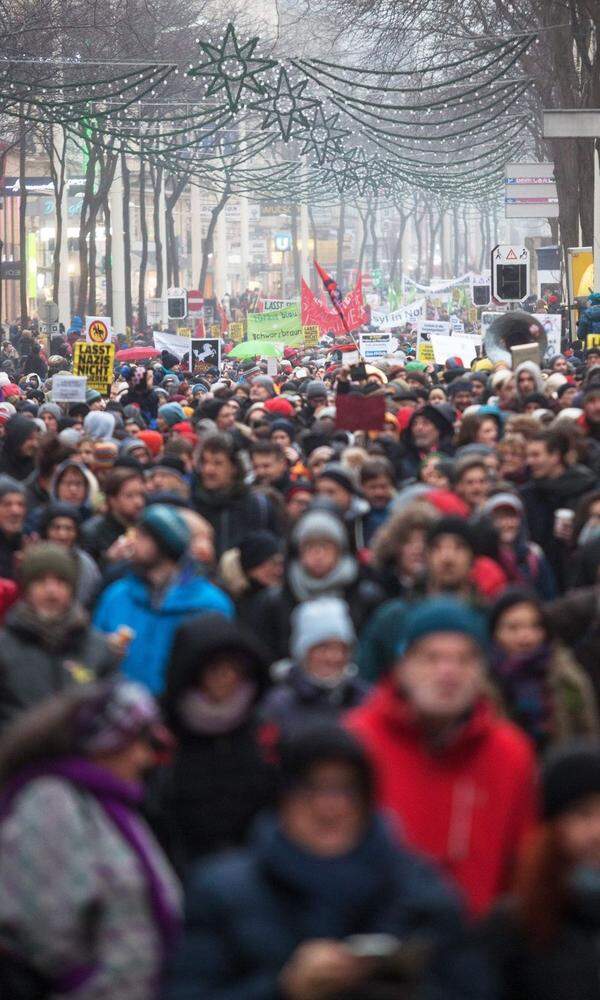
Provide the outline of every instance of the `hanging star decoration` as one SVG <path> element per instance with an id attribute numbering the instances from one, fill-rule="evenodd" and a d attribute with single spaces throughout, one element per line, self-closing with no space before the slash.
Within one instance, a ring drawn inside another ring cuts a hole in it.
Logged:
<path id="1" fill-rule="evenodd" d="M 300 152 L 302 154 L 313 154 L 321 167 L 327 159 L 342 152 L 344 138 L 350 135 L 350 131 L 337 126 L 340 115 L 336 113 L 327 118 L 321 104 L 315 110 L 307 132 L 299 133 L 298 138 L 304 138 L 304 145 Z"/>
<path id="2" fill-rule="evenodd" d="M 206 92 L 207 97 L 214 96 L 224 89 L 227 99 L 229 111 L 236 112 L 240 106 L 243 91 L 248 90 L 258 95 L 265 93 L 265 87 L 256 77 L 277 65 L 274 60 L 254 57 L 254 51 L 259 40 L 256 36 L 241 45 L 238 39 L 233 24 L 229 23 L 220 45 L 216 45 L 203 41 L 198 42 L 207 59 L 199 65 L 191 68 L 187 71 L 187 76 L 208 78 L 209 82 Z"/>
<path id="3" fill-rule="evenodd" d="M 283 142 L 288 142 L 298 130 L 305 131 L 310 127 L 306 114 L 321 105 L 318 100 L 303 96 L 308 80 L 304 79 L 295 84 L 291 83 L 286 69 L 281 67 L 275 86 L 265 85 L 266 96 L 248 105 L 252 109 L 263 113 L 262 127 L 266 129 L 276 124 Z"/>

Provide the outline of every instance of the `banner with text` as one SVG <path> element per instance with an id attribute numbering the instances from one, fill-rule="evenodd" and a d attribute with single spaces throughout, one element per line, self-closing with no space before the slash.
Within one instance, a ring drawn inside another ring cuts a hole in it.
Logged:
<path id="1" fill-rule="evenodd" d="M 247 340 L 265 340 L 293 344 L 300 340 L 302 335 L 300 309 L 297 303 L 282 308 L 261 313 L 247 313 Z"/>

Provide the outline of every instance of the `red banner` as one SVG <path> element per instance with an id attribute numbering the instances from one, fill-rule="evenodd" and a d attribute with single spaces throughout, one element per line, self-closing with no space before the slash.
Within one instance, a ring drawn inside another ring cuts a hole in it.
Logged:
<path id="1" fill-rule="evenodd" d="M 331 333 L 342 336 L 346 331 L 341 317 L 338 312 L 327 308 L 315 298 L 307 284 L 303 280 L 301 287 L 301 309 L 303 326 L 318 325 L 323 333 Z M 355 287 L 344 299 L 341 306 L 349 331 L 355 330 L 368 322 L 368 315 L 363 302 L 362 289 L 362 279 L 360 276 Z"/>

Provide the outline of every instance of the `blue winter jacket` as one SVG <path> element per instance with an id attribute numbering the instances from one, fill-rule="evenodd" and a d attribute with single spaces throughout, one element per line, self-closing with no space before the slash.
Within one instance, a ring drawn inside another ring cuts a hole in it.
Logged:
<path id="1" fill-rule="evenodd" d="M 230 618 L 234 618 L 234 605 L 227 595 L 203 577 L 190 575 L 188 571 L 180 576 L 161 596 L 157 603 L 153 603 L 152 592 L 146 583 L 138 576 L 128 575 L 110 585 L 102 594 L 95 609 L 93 623 L 101 632 L 112 633 L 122 626 L 129 626 L 136 633 L 120 666 L 125 677 L 145 684 L 155 695 L 161 693 L 164 687 L 164 675 L 176 629 L 183 620 L 207 612 L 219 612 Z"/>
<path id="2" fill-rule="evenodd" d="M 384 824 L 375 818 L 362 842 L 351 852 L 341 857 L 315 857 L 293 844 L 283 833 L 276 817 L 266 813 L 257 820 L 248 849 L 218 855 L 193 869 L 186 896 L 186 929 L 163 995 L 163 1000 L 282 1000 L 278 982 L 280 972 L 300 944 L 313 939 L 333 939 L 341 941 L 354 934 L 390 934 L 407 943 L 417 940 L 427 944 L 431 955 L 418 994 L 419 1000 L 489 1000 L 494 995 L 483 963 L 468 939 L 457 899 L 428 863 L 394 844 Z M 380 994 L 365 986 L 357 994 L 364 1000 Z M 407 995 L 399 984 L 397 997 Z"/>

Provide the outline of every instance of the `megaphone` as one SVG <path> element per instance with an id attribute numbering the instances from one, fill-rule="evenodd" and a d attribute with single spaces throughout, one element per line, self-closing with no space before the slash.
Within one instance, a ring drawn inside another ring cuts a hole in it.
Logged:
<path id="1" fill-rule="evenodd" d="M 484 344 L 487 357 L 494 363 L 503 362 L 512 367 L 511 348 L 521 345 L 532 344 L 538 345 L 542 360 L 548 349 L 547 334 L 541 323 L 532 315 L 523 311 L 516 310 L 498 315 L 490 325 L 485 335 Z"/>

